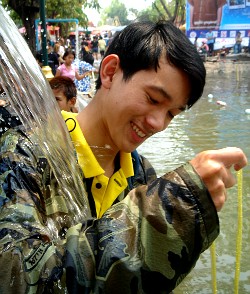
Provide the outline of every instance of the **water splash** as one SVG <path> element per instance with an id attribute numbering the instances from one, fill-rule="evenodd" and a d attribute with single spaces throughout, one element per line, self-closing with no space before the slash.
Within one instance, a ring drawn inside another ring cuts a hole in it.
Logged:
<path id="1" fill-rule="evenodd" d="M 13 108 L 27 130 L 31 130 L 35 134 L 32 138 L 33 143 L 39 145 L 50 164 L 59 184 L 66 201 L 70 215 L 69 216 L 73 224 L 83 221 L 91 216 L 86 193 L 83 185 L 81 173 L 76 163 L 73 146 L 68 132 L 55 99 L 48 83 L 25 41 L 14 24 L 1 5 L 0 7 L 0 82 Z"/>

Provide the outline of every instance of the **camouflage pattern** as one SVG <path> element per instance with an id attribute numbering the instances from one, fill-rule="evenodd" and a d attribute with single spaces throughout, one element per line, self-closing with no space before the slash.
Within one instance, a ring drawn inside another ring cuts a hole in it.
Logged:
<path id="1" fill-rule="evenodd" d="M 49 165 L 38 146 L 32 143 L 32 135 L 20 125 L 5 131 L 0 140 L 1 155 L 0 160 L 0 279 L 0 293 L 127 293 L 170 293 L 184 278 L 194 266 L 201 253 L 209 247 L 219 233 L 219 223 L 217 214 L 209 194 L 199 177 L 189 163 L 155 180 L 154 171 L 142 157 L 141 159 L 140 174 L 133 182 L 135 187 L 120 202 L 116 203 L 99 219 L 90 219 L 78 224 L 74 223 L 67 200 L 54 177 Z M 145 180 L 149 183 L 143 184 Z"/>

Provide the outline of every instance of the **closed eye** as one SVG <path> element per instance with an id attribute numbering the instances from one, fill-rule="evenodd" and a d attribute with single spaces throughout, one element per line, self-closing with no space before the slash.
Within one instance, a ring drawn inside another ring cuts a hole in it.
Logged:
<path id="1" fill-rule="evenodd" d="M 153 104 L 158 104 L 158 101 L 149 96 L 147 96 L 149 102 Z"/>
<path id="2" fill-rule="evenodd" d="M 183 107 L 184 108 L 180 107 L 182 108 L 176 109 L 169 111 L 168 112 L 169 117 L 171 117 L 171 119 L 175 117 L 181 113 L 182 113 L 187 109 Z"/>
<path id="3" fill-rule="evenodd" d="M 168 114 L 171 119 L 172 119 L 176 116 L 169 111 L 168 112 L 168 113 Z"/>

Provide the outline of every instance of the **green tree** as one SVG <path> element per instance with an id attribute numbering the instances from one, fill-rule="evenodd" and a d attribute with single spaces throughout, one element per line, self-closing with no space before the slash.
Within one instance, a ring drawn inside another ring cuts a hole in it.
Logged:
<path id="1" fill-rule="evenodd" d="M 159 19 L 172 21 L 176 26 L 180 26 L 184 24 L 185 23 L 186 1 L 184 0 L 156 0 L 152 3 L 152 7 L 150 7 L 142 11 L 138 16 L 141 19 L 149 19 L 155 21 L 159 20 Z"/>
<path id="2" fill-rule="evenodd" d="M 35 28 L 34 24 L 36 19 L 40 18 L 40 0 L 2 0 L 1 3 L 4 8 L 8 10 L 15 23 L 20 25 L 20 19 L 22 24 L 26 29 L 26 39 L 29 47 L 34 54 L 36 49 Z M 98 0 L 46 0 L 46 18 L 78 18 L 80 26 L 87 26 L 87 17 L 83 11 L 84 8 L 89 7 L 93 8 L 98 9 L 100 8 Z"/>
<path id="3" fill-rule="evenodd" d="M 46 14 L 47 18 L 55 19 L 58 18 L 68 19 L 73 18 L 77 18 L 81 27 L 86 27 L 87 29 L 88 23 L 88 18 L 86 14 L 84 12 L 84 8 L 88 7 L 93 8 L 99 9 L 100 7 L 98 1 L 98 0 L 87 1 L 71 0 L 47 0 L 46 7 Z M 60 29 L 61 35 L 65 37 L 68 36 L 69 28 L 71 27 L 75 27 L 76 24 L 73 22 L 71 23 L 53 23 L 53 25 L 56 25 L 60 27 Z"/>
<path id="4" fill-rule="evenodd" d="M 104 22 L 105 24 L 107 19 L 111 19 L 113 23 L 111 24 L 116 25 L 126 25 L 129 23 L 128 16 L 128 12 L 125 5 L 118 0 L 112 0 L 111 4 L 105 9 L 102 15 L 103 22 Z"/>

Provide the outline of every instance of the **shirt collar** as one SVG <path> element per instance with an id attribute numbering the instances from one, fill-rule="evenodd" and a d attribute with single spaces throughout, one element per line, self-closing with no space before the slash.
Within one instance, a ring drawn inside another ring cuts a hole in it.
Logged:
<path id="1" fill-rule="evenodd" d="M 78 114 L 64 111 L 61 111 L 62 115 L 64 119 L 71 136 L 72 141 L 76 150 L 78 158 L 78 162 L 83 172 L 85 177 L 88 178 L 94 177 L 98 175 L 104 174 L 105 172 L 98 162 L 86 140 L 83 134 L 76 118 Z M 131 153 L 120 152 L 120 167 L 123 171 L 126 178 L 130 177 L 134 175 Z"/>

